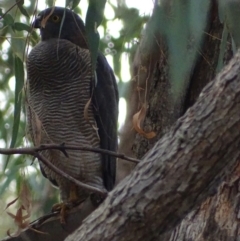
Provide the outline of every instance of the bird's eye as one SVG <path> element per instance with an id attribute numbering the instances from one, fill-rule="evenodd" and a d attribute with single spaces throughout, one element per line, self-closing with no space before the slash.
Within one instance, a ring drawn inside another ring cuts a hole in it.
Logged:
<path id="1" fill-rule="evenodd" d="M 53 22 L 57 23 L 58 21 L 59 23 L 60 17 L 57 15 L 53 15 L 51 18 Z"/>

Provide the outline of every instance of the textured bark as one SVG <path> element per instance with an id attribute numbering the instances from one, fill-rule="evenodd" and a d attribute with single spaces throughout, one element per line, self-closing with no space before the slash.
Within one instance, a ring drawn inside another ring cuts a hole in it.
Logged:
<path id="1" fill-rule="evenodd" d="M 149 90 L 152 80 L 156 75 L 156 65 L 159 65 L 159 60 L 162 66 L 161 71 L 161 78 L 163 83 L 161 87 L 162 100 L 161 103 L 162 105 L 166 106 L 166 102 L 163 102 L 167 99 L 168 95 L 169 84 L 165 86 L 167 82 L 166 80 L 167 76 L 166 53 L 164 49 L 164 43 L 156 30 L 154 34 L 150 33 L 152 28 L 151 24 L 152 18 L 143 33 L 141 41 L 136 53 L 134 57 L 132 68 L 132 74 L 133 78 L 130 84 L 127 101 L 128 104 L 126 120 L 124 125 L 120 131 L 120 139 L 119 152 L 124 153 L 129 156 L 133 156 L 136 157 L 136 151 L 133 152 L 132 147 L 136 136 L 136 132 L 133 126 L 133 116 L 141 109 L 143 105 L 147 105 L 148 95 L 151 94 Z M 125 177 L 132 171 L 135 166 L 133 163 L 127 162 L 121 159 L 118 160 L 117 177 L 117 183 Z M 167 111 L 162 114 L 162 119 L 165 124 L 168 117 L 167 113 L 170 113 Z M 144 131 L 148 132 L 156 128 L 146 127 Z M 146 153 L 146 150 L 142 149 L 142 152 Z M 154 142 L 157 141 L 155 137 Z M 143 155 L 139 154 L 137 156 L 141 156 Z"/>
<path id="2" fill-rule="evenodd" d="M 218 18 L 217 3 L 216 1 L 211 1 L 211 9 L 208 15 L 208 22 L 205 31 L 203 42 L 195 63 L 193 63 L 193 70 L 191 75 L 185 81 L 188 85 L 186 83 L 187 90 L 183 93 L 181 98 L 183 101 L 179 101 L 176 106 L 172 103 L 170 94 L 171 88 L 168 72 L 168 54 L 165 47 L 162 42 L 158 43 L 159 49 L 158 53 L 158 58 L 155 58 L 154 69 L 154 76 L 149 81 L 149 98 L 147 99 L 148 109 L 143 125 L 143 130 L 148 131 L 154 130 L 157 134 L 157 137 L 153 139 L 148 139 L 137 133 L 134 145 L 134 150 L 138 158 L 140 158 L 150 149 L 151 149 L 155 142 L 165 134 L 173 124 L 197 99 L 203 87 L 213 79 L 216 73 L 216 67 L 218 63 L 220 41 L 222 33 L 223 27 Z M 160 39 L 158 35 L 157 42 Z"/>
<path id="3" fill-rule="evenodd" d="M 138 53 L 135 57 L 133 72 L 134 76 L 138 76 L 137 81 L 144 84 L 144 87 L 141 87 L 143 97 L 139 99 L 137 103 L 139 104 L 138 111 L 144 103 L 147 107 L 146 115 L 143 121 L 142 129 L 147 133 L 152 131 L 156 133 L 156 138 L 148 139 L 137 133 L 133 146 L 133 150 L 137 158 L 142 158 L 147 151 L 152 148 L 155 142 L 168 131 L 171 126 L 178 118 L 175 118 L 170 93 L 171 87 L 168 74 L 169 70 L 168 63 L 168 49 L 164 38 L 157 28 L 152 34 L 153 23 L 158 10 L 154 11 L 152 16 L 145 31 L 146 34 L 142 41 L 143 43 L 139 46 Z"/>
<path id="4" fill-rule="evenodd" d="M 239 214 L 240 199 L 239 192 L 239 184 L 240 164 L 235 169 L 234 173 L 231 174 L 231 180 L 227 180 L 230 182 L 224 182 L 220 187 L 217 194 L 213 197 L 210 197 L 205 201 L 195 210 L 189 214 L 173 232 L 169 232 L 160 237 L 159 240 L 164 241 L 192 241 L 190 240 L 198 241 L 209 240 L 213 241 L 217 240 L 224 241 L 238 241 L 240 233 Z"/>
<path id="5" fill-rule="evenodd" d="M 240 111 L 240 51 L 223 71 L 219 74 L 215 80 L 206 86 L 196 103 L 176 123 L 167 134 L 162 137 L 137 166 L 131 175 L 126 178 L 112 191 L 102 205 L 87 218 L 76 232 L 68 237 L 66 241 L 81 240 L 151 240 L 158 240 L 159 235 L 172 229 L 192 210 L 197 207 L 210 195 L 215 194 L 219 185 L 225 176 L 235 168 L 240 157 Z"/>
<path id="6" fill-rule="evenodd" d="M 147 82 L 148 88 L 145 88 L 146 94 L 145 104 L 148 106 L 146 116 L 144 120 L 143 126 L 143 130 L 147 133 L 153 131 L 157 134 L 155 138 L 147 139 L 141 135 L 137 133 L 133 148 L 134 152 L 139 159 L 150 149 L 151 149 L 156 141 L 167 132 L 172 125 L 172 124 L 178 119 L 174 117 L 173 110 L 170 99 L 170 91 L 171 87 L 169 81 L 168 72 L 169 70 L 167 60 L 167 50 L 163 40 L 159 36 L 157 44 L 159 48 L 155 48 L 155 56 L 144 64 L 146 66 L 151 64 L 152 68 L 148 71 L 152 73 L 147 77 L 140 75 L 139 79 L 144 79 L 145 83 Z M 141 68 L 142 64 L 139 64 L 137 68 Z"/>

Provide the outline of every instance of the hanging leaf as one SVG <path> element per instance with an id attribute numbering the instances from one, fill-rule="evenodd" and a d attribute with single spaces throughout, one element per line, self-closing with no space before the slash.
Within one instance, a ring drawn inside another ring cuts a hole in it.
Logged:
<path id="1" fill-rule="evenodd" d="M 22 31 L 24 30 L 30 32 L 32 31 L 32 28 L 28 25 L 23 23 L 17 22 L 15 22 L 12 26 L 12 28 L 13 30 Z"/>
<path id="2" fill-rule="evenodd" d="M 4 21 L 4 25 L 9 25 L 7 26 L 14 24 L 14 20 L 12 16 L 10 14 L 6 14 L 3 18 Z"/>
<path id="3" fill-rule="evenodd" d="M 75 8 L 79 5 L 80 1 L 81 0 L 66 0 L 66 7 L 70 7 L 68 8 L 73 9 Z"/>
<path id="4" fill-rule="evenodd" d="M 12 132 L 12 137 L 11 141 L 10 148 L 13 148 L 15 145 L 17 139 L 19 127 L 20 119 L 21 108 L 22 96 L 22 91 L 24 83 L 24 69 L 22 60 L 19 57 L 15 56 L 14 65 L 15 63 L 14 69 L 15 67 L 15 92 L 14 111 L 14 116 Z M 10 156 L 8 156 L 5 166 L 5 170 L 7 166 L 8 165 L 9 159 Z"/>
<path id="5" fill-rule="evenodd" d="M 146 133 L 141 127 L 141 123 L 144 119 L 146 114 L 146 104 L 144 104 L 139 112 L 136 113 L 133 117 L 133 126 L 136 131 L 140 134 L 144 136 L 145 138 L 150 139 L 154 138 L 156 135 L 156 133 L 154 132 L 150 132 Z"/>
<path id="6" fill-rule="evenodd" d="M 16 203 L 16 201 L 20 198 L 18 197 L 8 203 L 7 204 L 6 209 L 5 207 L 5 211 L 7 209 L 15 203 Z"/>
<path id="7" fill-rule="evenodd" d="M 8 203 L 6 209 L 15 204 L 18 199 L 18 204 L 19 208 L 17 210 L 16 214 L 10 213 L 12 212 L 7 212 L 7 213 L 14 221 L 15 226 L 16 224 L 17 230 L 12 234 L 11 234 L 9 229 L 7 232 L 8 236 L 12 237 L 16 237 L 20 234 L 22 230 L 29 226 L 29 219 L 31 215 L 31 197 L 29 188 L 25 181 L 23 181 L 21 186 L 21 190 L 20 191 L 19 196 L 12 201 Z"/>
<path id="8" fill-rule="evenodd" d="M 26 9 L 22 6 L 20 6 L 19 9 L 22 14 L 28 18 L 30 18 L 30 17 Z"/>
<path id="9" fill-rule="evenodd" d="M 28 18 L 30 17 L 28 13 L 24 7 L 23 8 L 24 0 L 19 0 L 21 1 L 17 0 L 16 1 L 16 3 L 21 13 Z"/>
<path id="10" fill-rule="evenodd" d="M 23 63 L 24 59 L 24 55 L 25 51 L 26 40 L 23 38 L 12 38 L 11 41 L 11 47 L 13 51 L 13 52 Z"/>
<path id="11" fill-rule="evenodd" d="M 219 51 L 219 55 L 217 67 L 216 69 L 218 73 L 222 69 L 224 65 L 224 56 L 227 46 L 228 42 L 227 44 L 228 33 L 229 35 L 227 28 L 226 23 L 224 23 L 224 26 L 222 34 L 221 42 Z"/>
<path id="12" fill-rule="evenodd" d="M 240 47 L 240 32 L 238 22 L 239 24 L 240 18 L 240 10 L 239 1 L 225 1 L 224 7 L 226 19 L 225 21 L 226 21 L 227 28 L 232 37 L 233 40 L 236 45 L 237 49 Z"/>
<path id="13" fill-rule="evenodd" d="M 87 12 L 86 19 L 86 28 L 88 43 L 89 49 L 91 54 L 92 66 L 93 72 L 96 68 L 96 63 L 98 54 L 99 42 L 99 38 L 100 40 L 99 34 L 97 30 L 97 28 L 100 24 L 103 18 L 104 8 L 105 8 L 106 0 L 90 0 Z"/>

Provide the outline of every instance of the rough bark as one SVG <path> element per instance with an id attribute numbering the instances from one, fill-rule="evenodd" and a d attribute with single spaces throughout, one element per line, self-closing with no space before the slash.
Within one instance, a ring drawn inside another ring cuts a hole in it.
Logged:
<path id="1" fill-rule="evenodd" d="M 223 182 L 218 191 L 217 195 L 208 198 L 202 203 L 200 207 L 188 214 L 186 218 L 176 227 L 174 231 L 169 232 L 161 236 L 158 240 L 165 241 L 192 241 L 190 240 L 199 241 L 219 241 L 238 241 L 240 232 L 239 215 L 239 207 L 240 203 L 239 192 L 239 184 L 240 164 L 235 168 L 234 173 L 231 174 L 232 178 L 227 182 Z"/>
<path id="2" fill-rule="evenodd" d="M 156 30 L 153 35 L 151 32 L 151 19 L 143 33 L 141 41 L 139 47 L 136 52 L 132 66 L 132 76 L 133 76 L 128 93 L 127 104 L 128 102 L 127 114 L 124 126 L 122 128 L 120 131 L 120 139 L 119 152 L 124 153 L 128 156 L 136 156 L 136 151 L 133 152 L 132 147 L 137 133 L 133 127 L 133 116 L 145 105 L 147 106 L 148 95 L 150 94 L 149 90 L 152 80 L 156 74 L 156 65 L 159 65 L 159 61 L 162 67 L 161 70 L 161 78 L 163 83 L 161 86 L 161 91 L 162 99 L 161 104 L 166 106 L 165 100 L 167 99 L 169 86 L 166 81 L 168 68 L 166 62 L 166 52 L 164 43 L 158 32 Z M 131 172 L 135 166 L 134 164 L 125 161 L 121 159 L 118 159 L 117 178 L 117 183 L 119 182 Z M 167 124 L 168 115 L 169 111 L 165 111 L 162 115 L 162 119 L 165 124 Z M 154 128 L 150 127 L 146 127 L 144 131 L 149 132 Z M 145 155 L 146 150 L 141 149 Z M 140 154 L 138 154 L 138 157 L 143 156 Z M 154 142 L 157 141 L 155 137 Z"/>
<path id="3" fill-rule="evenodd" d="M 235 57 L 213 82 L 209 83 L 204 89 L 196 103 L 176 123 L 167 134 L 162 137 L 137 166 L 131 175 L 124 179 L 109 195 L 102 205 L 87 218 L 76 232 L 68 237 L 66 241 L 81 240 L 158 240 L 159 235 L 172 229 L 191 211 L 196 208 L 210 195 L 215 194 L 219 185 L 225 176 L 235 168 L 240 157 L 240 131 L 240 51 Z"/>
<path id="4" fill-rule="evenodd" d="M 147 92 L 146 95 L 145 104 L 147 107 L 147 111 L 146 116 L 143 123 L 143 130 L 147 133 L 153 131 L 156 133 L 156 138 L 148 139 L 141 135 L 137 133 L 135 139 L 133 148 L 134 152 L 139 159 L 150 149 L 151 149 L 156 141 L 167 132 L 172 125 L 178 118 L 174 118 L 173 111 L 173 107 L 169 101 L 170 97 L 170 91 L 171 87 L 169 81 L 168 72 L 169 70 L 167 60 L 167 50 L 164 42 L 162 37 L 158 36 L 158 42 L 156 42 L 157 48 L 155 48 L 155 54 L 150 57 L 152 58 L 145 62 L 145 67 L 150 72 L 149 77 L 142 74 L 139 75 L 139 79 L 143 79 L 148 88 L 143 89 Z M 139 62 L 138 68 L 142 68 L 142 66 Z M 141 56 L 136 56 L 136 58 L 140 58 L 141 60 Z M 143 51 L 144 53 L 147 51 Z"/>
<path id="5" fill-rule="evenodd" d="M 149 131 L 153 130 L 157 133 L 157 137 L 153 139 L 148 139 L 137 133 L 134 145 L 134 150 L 138 158 L 140 158 L 154 145 L 156 141 L 164 135 L 178 118 L 196 101 L 203 87 L 213 79 L 216 73 L 216 66 L 218 62 L 220 41 L 222 33 L 223 27 L 218 18 L 217 3 L 216 1 L 211 1 L 211 8 L 208 15 L 208 22 L 206 26 L 201 48 L 198 53 L 197 59 L 193 65 L 193 70 L 191 75 L 185 81 L 189 85 L 186 85 L 187 89 L 182 97 L 182 102 L 179 100 L 176 107 L 172 102 L 170 93 L 171 89 L 168 70 L 168 55 L 165 44 L 161 41 L 159 35 L 155 38 L 158 43 L 159 48 L 154 51 L 158 53 L 158 57 L 154 59 L 154 76 L 149 79 L 149 97 L 147 100 L 148 108 L 145 120 L 144 118 L 143 128 L 145 131 Z"/>
<path id="6" fill-rule="evenodd" d="M 137 133 L 134 141 L 133 150 L 137 158 L 142 158 L 147 151 L 152 148 L 155 142 L 168 131 L 172 124 L 177 120 L 174 116 L 172 103 L 170 89 L 171 91 L 171 86 L 169 80 L 168 51 L 165 39 L 157 29 L 152 30 L 153 26 L 152 22 L 156 21 L 154 17 L 158 14 L 155 10 L 146 28 L 144 38 L 143 36 L 142 42 L 135 57 L 133 75 L 138 77 L 137 78 L 138 83 L 143 83 L 140 87 L 142 95 L 138 100 L 138 111 L 144 103 L 147 108 L 145 118 L 144 118 L 142 127 L 143 131 L 147 133 L 152 131 L 156 133 L 156 138 L 148 139 Z"/>

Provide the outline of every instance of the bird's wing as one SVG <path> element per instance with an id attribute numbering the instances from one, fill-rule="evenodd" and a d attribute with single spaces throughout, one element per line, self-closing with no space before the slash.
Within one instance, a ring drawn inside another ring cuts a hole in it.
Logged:
<path id="1" fill-rule="evenodd" d="M 97 123 L 100 140 L 100 148 L 112 151 L 117 151 L 117 131 L 118 109 L 118 92 L 116 80 L 114 74 L 105 57 L 103 54 L 99 53 L 97 60 L 97 66 L 96 70 L 97 80 L 96 85 L 93 92 L 93 103 L 95 114 L 95 118 Z M 102 154 L 103 178 L 105 188 L 109 191 L 113 189 L 115 183 L 116 171 L 116 158 L 112 156 Z"/>

